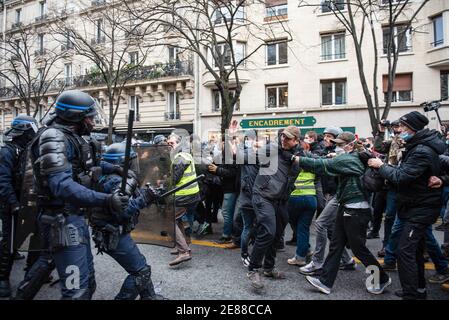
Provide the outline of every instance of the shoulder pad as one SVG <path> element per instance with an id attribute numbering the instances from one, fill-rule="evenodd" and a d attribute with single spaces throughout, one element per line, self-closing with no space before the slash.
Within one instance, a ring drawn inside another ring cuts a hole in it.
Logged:
<path id="1" fill-rule="evenodd" d="M 53 173 L 60 172 L 67 170 L 70 166 L 70 165 L 67 159 L 67 151 L 66 147 L 67 141 L 64 134 L 59 130 L 54 128 L 49 128 L 42 133 L 39 140 L 39 154 L 40 170 L 41 174 L 46 175 Z"/>

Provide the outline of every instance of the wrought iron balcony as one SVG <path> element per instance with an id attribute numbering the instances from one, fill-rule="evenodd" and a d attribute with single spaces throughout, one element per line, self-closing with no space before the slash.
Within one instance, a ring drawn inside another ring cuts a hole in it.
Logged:
<path id="1" fill-rule="evenodd" d="M 46 49 L 39 49 L 35 51 L 35 55 L 36 57 L 45 55 L 46 53 Z"/>
<path id="2" fill-rule="evenodd" d="M 165 112 L 165 119 L 166 121 L 171 120 L 180 120 L 181 116 L 180 112 Z"/>
<path id="3" fill-rule="evenodd" d="M 74 47 L 73 43 L 69 43 L 71 44 L 65 44 L 61 45 L 61 52 L 63 52 L 74 49 Z"/>
<path id="4" fill-rule="evenodd" d="M 99 36 L 101 37 L 96 37 L 91 39 L 91 45 L 93 45 L 104 44 L 106 40 L 106 37 L 104 36 Z"/>
<path id="5" fill-rule="evenodd" d="M 11 27 L 13 29 L 17 29 L 22 27 L 23 25 L 23 23 L 21 22 L 15 22 L 17 23 L 13 23 Z"/>
<path id="6" fill-rule="evenodd" d="M 106 4 L 106 0 L 92 0 L 91 2 L 91 6 L 100 6 Z"/>
<path id="7" fill-rule="evenodd" d="M 35 20 L 36 23 L 42 22 L 46 20 L 47 20 L 48 16 L 47 14 L 43 14 L 43 15 L 36 17 Z"/>

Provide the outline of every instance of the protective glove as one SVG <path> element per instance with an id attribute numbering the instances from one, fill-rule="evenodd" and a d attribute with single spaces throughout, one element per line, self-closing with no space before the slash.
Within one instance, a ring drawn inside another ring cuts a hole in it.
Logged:
<path id="1" fill-rule="evenodd" d="M 118 190 L 108 197 L 107 201 L 108 207 L 111 213 L 115 215 L 119 215 L 126 211 L 128 204 L 129 200 L 129 196 L 120 194 Z"/>
<path id="2" fill-rule="evenodd" d="M 154 202 L 158 199 L 160 195 L 158 191 L 152 186 L 150 184 L 146 184 L 145 188 L 143 188 L 143 195 L 145 199 L 145 202 L 149 205 Z"/>

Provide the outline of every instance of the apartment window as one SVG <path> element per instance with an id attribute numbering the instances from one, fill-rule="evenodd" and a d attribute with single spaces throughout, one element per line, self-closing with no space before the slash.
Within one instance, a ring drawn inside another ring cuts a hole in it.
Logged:
<path id="1" fill-rule="evenodd" d="M 95 23 L 95 35 L 97 43 L 102 43 L 103 29 L 103 19 L 98 19 Z"/>
<path id="2" fill-rule="evenodd" d="M 321 60 L 324 61 L 330 60 L 343 59 L 346 57 L 345 48 L 345 33 L 337 33 L 335 34 L 327 34 L 321 36 Z"/>
<path id="3" fill-rule="evenodd" d="M 214 23 L 215 25 L 219 24 L 223 24 L 226 22 L 230 22 L 233 15 L 234 17 L 234 22 L 240 22 L 240 23 L 244 22 L 245 17 L 245 13 L 244 6 L 240 6 L 237 8 L 229 2 L 228 6 L 230 7 L 223 7 L 217 8 L 214 12 Z"/>
<path id="4" fill-rule="evenodd" d="M 137 51 L 135 52 L 130 52 L 129 55 L 129 64 L 133 65 L 137 65 L 139 62 L 139 52 Z"/>
<path id="5" fill-rule="evenodd" d="M 38 68 L 37 71 L 37 78 L 38 82 L 42 82 L 44 78 L 44 68 Z"/>
<path id="6" fill-rule="evenodd" d="M 269 0 L 265 2 L 266 6 L 266 17 L 268 18 L 286 16 L 288 15 L 288 4 L 286 0 Z"/>
<path id="7" fill-rule="evenodd" d="M 222 105 L 221 92 L 218 90 L 212 90 L 213 106 L 213 111 L 220 111 L 222 107 Z M 232 110 L 236 111 L 240 110 L 240 100 L 239 98 L 237 102 L 234 106 L 234 109 Z M 233 97 L 235 93 L 235 90 L 230 90 L 230 93 Z"/>
<path id="8" fill-rule="evenodd" d="M 167 120 L 171 120 L 180 119 L 179 101 L 179 97 L 177 93 L 174 91 L 169 91 L 168 94 L 168 102 L 166 118 Z"/>
<path id="9" fill-rule="evenodd" d="M 273 108 L 288 107 L 288 84 L 284 84 L 280 85 L 274 85 L 266 86 L 266 107 L 269 108 Z"/>
<path id="10" fill-rule="evenodd" d="M 328 105 L 343 105 L 347 103 L 346 94 L 346 86 L 347 82 L 346 79 L 337 79 L 333 80 L 322 80 L 321 83 L 321 96 L 322 94 L 321 103 L 323 106 Z"/>
<path id="11" fill-rule="evenodd" d="M 324 0 L 326 1 L 321 1 L 321 12 L 324 13 L 336 11 L 341 11 L 345 9 L 345 0 Z"/>
<path id="12" fill-rule="evenodd" d="M 65 84 L 69 86 L 72 85 L 72 63 L 68 63 L 64 65 L 64 72 Z"/>
<path id="13" fill-rule="evenodd" d="M 21 8 L 17 9 L 16 8 L 15 15 L 15 23 L 17 24 L 21 22 L 21 18 L 22 10 Z"/>
<path id="14" fill-rule="evenodd" d="M 134 121 L 139 121 L 140 119 L 140 115 L 139 117 L 140 111 L 139 100 L 137 96 L 130 96 L 129 99 L 129 108 L 134 110 Z"/>
<path id="15" fill-rule="evenodd" d="M 42 33 L 40 34 L 38 34 L 38 49 L 40 52 L 42 54 L 44 50 L 44 34 Z"/>
<path id="16" fill-rule="evenodd" d="M 444 33 L 443 20 L 443 16 L 442 14 L 438 16 L 437 16 L 432 19 L 433 25 L 433 33 L 434 37 L 432 45 L 435 47 L 443 44 L 444 42 Z"/>
<path id="17" fill-rule="evenodd" d="M 287 41 L 281 41 L 283 42 L 279 42 L 267 43 L 266 47 L 267 47 L 266 55 L 267 57 L 266 63 L 268 66 L 275 65 L 287 64 L 288 62 L 288 46 Z"/>
<path id="18" fill-rule="evenodd" d="M 12 109 L 12 114 L 13 118 L 18 117 L 16 116 L 20 113 L 19 112 L 18 108 L 14 107 Z"/>
<path id="19" fill-rule="evenodd" d="M 21 55 L 21 41 L 20 39 L 16 39 L 15 41 L 14 39 L 14 45 L 17 58 Z"/>
<path id="20" fill-rule="evenodd" d="M 388 27 L 383 27 L 383 53 L 387 55 L 390 38 L 391 30 L 393 33 L 393 40 L 398 52 L 408 52 L 412 50 L 412 43 L 411 39 L 412 37 L 411 32 L 411 28 L 407 29 L 407 25 L 397 25 L 392 28 Z"/>
<path id="21" fill-rule="evenodd" d="M 244 66 L 244 61 L 243 61 L 246 57 L 246 43 L 237 41 L 235 45 L 234 46 L 234 51 L 236 64 L 240 63 L 241 61 Z"/>
<path id="22" fill-rule="evenodd" d="M 36 119 L 39 123 L 42 119 L 44 114 L 44 107 L 42 105 L 38 105 L 37 115 L 37 119 Z"/>
<path id="23" fill-rule="evenodd" d="M 214 59 L 214 66 L 218 66 L 218 64 L 216 60 L 221 60 L 221 62 L 224 66 L 228 66 L 232 64 L 232 60 L 231 51 L 229 46 L 226 42 L 221 44 L 217 44 L 216 49 L 216 59 Z"/>
<path id="24" fill-rule="evenodd" d="M 401 2 L 403 2 L 407 0 L 381 0 L 381 4 L 384 5 L 388 5 L 390 2 L 391 1 L 391 3 L 395 5 Z"/>
<path id="25" fill-rule="evenodd" d="M 444 100 L 449 100 L 449 70 L 445 70 L 441 71 L 441 99 Z"/>
<path id="26" fill-rule="evenodd" d="M 47 6 L 46 5 L 46 1 L 40 1 L 39 4 L 39 16 L 42 17 L 46 15 L 46 10 Z"/>
<path id="27" fill-rule="evenodd" d="M 408 102 L 412 101 L 413 85 L 413 78 L 411 72 L 406 74 L 397 74 L 393 82 L 393 93 L 392 102 Z M 388 75 L 383 75 L 383 90 L 385 97 L 385 102 L 387 97 L 388 83 Z"/>
<path id="28" fill-rule="evenodd" d="M 169 63 L 174 63 L 179 61 L 179 49 L 178 47 L 170 46 L 169 48 L 168 46 L 169 59 Z"/>

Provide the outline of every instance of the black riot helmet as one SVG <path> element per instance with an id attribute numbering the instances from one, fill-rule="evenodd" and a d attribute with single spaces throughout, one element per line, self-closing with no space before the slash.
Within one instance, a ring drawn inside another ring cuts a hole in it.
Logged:
<path id="1" fill-rule="evenodd" d="M 11 128 L 6 132 L 5 131 L 5 135 L 10 137 L 14 139 L 23 136 L 23 135 L 32 136 L 38 131 L 38 124 L 35 118 L 32 117 L 27 115 L 18 115 L 18 116 L 14 118 L 11 124 Z"/>
<path id="2" fill-rule="evenodd" d="M 61 93 L 58 97 L 55 104 L 56 114 L 57 117 L 67 122 L 78 123 L 82 121 L 87 117 L 93 117 L 98 114 L 97 110 L 96 101 L 88 94 L 79 90 L 69 90 Z"/>
<path id="3" fill-rule="evenodd" d="M 125 160 L 126 143 L 114 143 L 107 147 L 106 151 L 102 155 L 103 160 L 112 164 L 117 165 L 123 167 Z M 130 157 L 130 169 L 136 173 L 139 173 L 139 168 L 138 164 L 137 153 L 131 148 Z"/>

